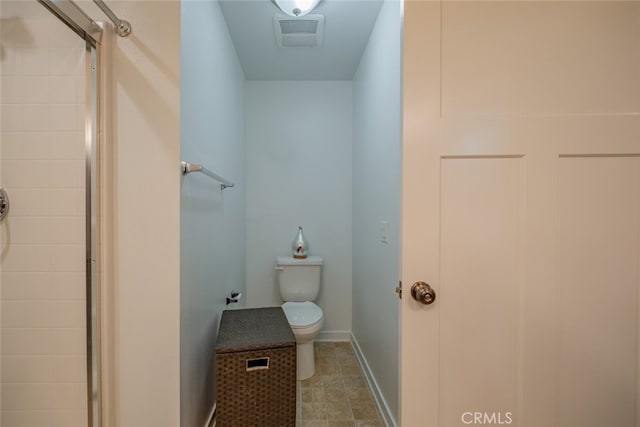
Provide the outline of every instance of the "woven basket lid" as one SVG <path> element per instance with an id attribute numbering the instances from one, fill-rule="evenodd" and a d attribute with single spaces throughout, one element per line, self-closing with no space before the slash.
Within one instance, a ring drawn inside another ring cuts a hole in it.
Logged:
<path id="1" fill-rule="evenodd" d="M 295 338 L 283 311 L 281 307 L 268 307 L 263 308 L 232 310 L 225 310 L 222 316 L 216 344 L 216 352 L 221 353 L 265 349 L 282 347 L 295 346 Z"/>

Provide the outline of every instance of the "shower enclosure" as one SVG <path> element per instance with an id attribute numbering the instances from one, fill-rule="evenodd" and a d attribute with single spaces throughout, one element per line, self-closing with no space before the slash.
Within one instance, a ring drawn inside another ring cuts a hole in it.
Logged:
<path id="1" fill-rule="evenodd" d="M 96 427 L 100 425 L 98 259 L 98 173 L 97 168 L 99 85 L 99 56 L 102 28 L 73 3 L 66 0 L 3 1 L 0 6 L 0 185 L 6 192 L 5 202 L 10 210 L 0 223 L 0 426 Z"/>

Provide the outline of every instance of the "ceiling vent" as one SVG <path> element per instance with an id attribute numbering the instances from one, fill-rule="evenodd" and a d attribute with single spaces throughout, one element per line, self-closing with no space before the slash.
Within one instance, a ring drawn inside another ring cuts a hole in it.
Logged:
<path id="1" fill-rule="evenodd" d="M 309 14 L 302 17 L 293 17 L 285 15 L 274 15 L 274 28 L 276 36 L 276 41 L 279 47 L 317 47 L 322 46 L 324 25 L 324 16 L 317 14 Z"/>

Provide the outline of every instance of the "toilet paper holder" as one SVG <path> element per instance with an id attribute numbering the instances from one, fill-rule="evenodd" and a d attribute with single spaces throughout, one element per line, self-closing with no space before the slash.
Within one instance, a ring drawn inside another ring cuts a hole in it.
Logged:
<path id="1" fill-rule="evenodd" d="M 234 290 L 235 291 L 231 291 L 231 293 L 229 297 L 226 297 L 226 304 L 228 305 L 232 303 L 237 303 L 240 299 L 242 297 L 242 293 Z"/>

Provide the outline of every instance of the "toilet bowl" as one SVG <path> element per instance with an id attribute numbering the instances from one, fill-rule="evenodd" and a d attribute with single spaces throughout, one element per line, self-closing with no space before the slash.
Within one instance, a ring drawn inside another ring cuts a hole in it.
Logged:
<path id="1" fill-rule="evenodd" d="M 324 321 L 322 309 L 312 302 L 307 301 L 305 302 L 286 302 L 282 304 L 282 308 L 287 318 L 296 340 L 297 360 L 297 380 L 303 380 L 309 378 L 314 375 L 315 371 L 314 352 L 313 341 L 320 331 Z"/>

